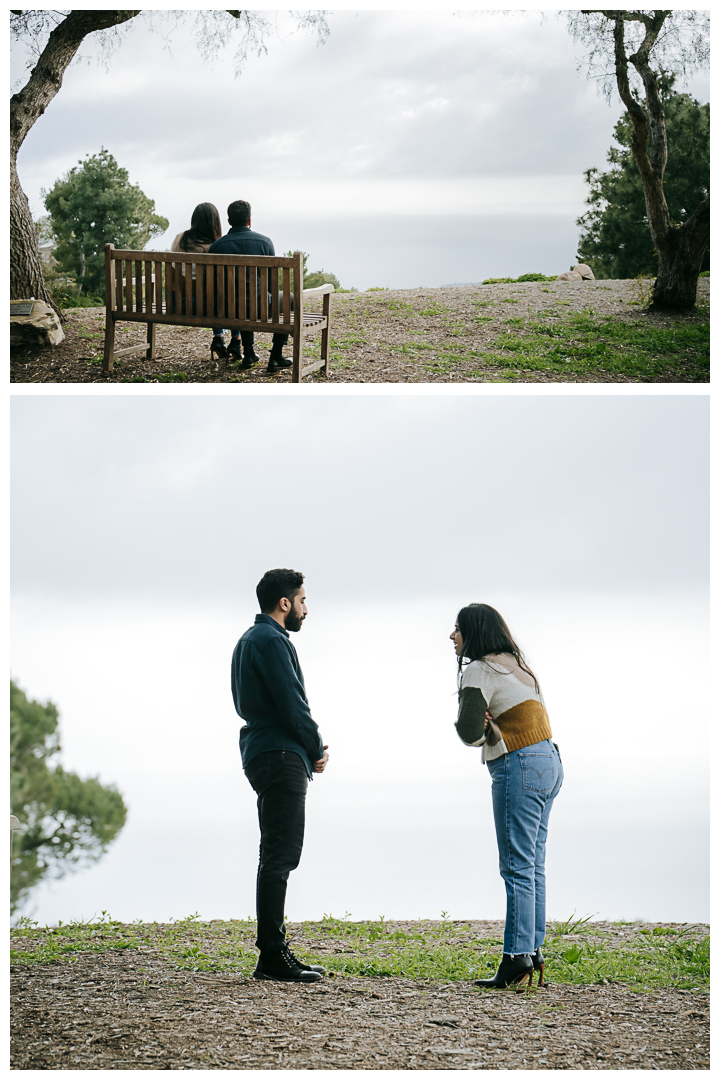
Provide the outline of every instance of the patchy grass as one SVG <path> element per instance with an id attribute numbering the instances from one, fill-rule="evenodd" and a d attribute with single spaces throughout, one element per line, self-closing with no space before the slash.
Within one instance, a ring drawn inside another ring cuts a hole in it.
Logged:
<path id="1" fill-rule="evenodd" d="M 483 356 L 486 363 L 522 371 L 564 372 L 572 376 L 587 376 L 596 371 L 629 376 L 639 381 L 653 380 L 664 377 L 672 381 L 674 372 L 682 368 L 683 376 L 694 381 L 707 381 L 709 377 L 710 351 L 709 324 L 677 323 L 663 326 L 601 318 L 587 312 L 571 314 L 562 324 L 547 323 L 546 319 L 564 317 L 551 308 L 543 314 L 517 322 L 518 330 L 513 333 L 500 333 L 494 338 L 492 351 Z"/>
<path id="2" fill-rule="evenodd" d="M 323 964 L 330 973 L 374 977 L 397 977 L 437 981 L 470 981 L 494 973 L 502 952 L 502 938 L 483 935 L 470 923 L 450 921 L 444 912 L 442 921 L 393 922 L 356 922 L 327 915 L 321 921 L 289 925 L 292 947 L 301 956 Z M 582 919 L 571 919 L 563 923 L 550 923 L 544 950 L 547 976 L 553 982 L 580 985 L 622 984 L 631 989 L 645 991 L 670 988 L 706 991 L 709 986 L 709 934 L 706 926 L 655 926 L 647 928 L 633 924 L 594 924 Z M 200 922 L 196 915 L 166 924 L 118 923 L 104 911 L 98 920 L 41 928 L 25 918 L 12 931 L 11 959 L 14 964 L 48 964 L 73 961 L 78 953 L 133 949 L 157 954 L 174 968 L 195 971 L 233 971 L 249 977 L 256 963 L 255 924 L 252 920 Z"/>

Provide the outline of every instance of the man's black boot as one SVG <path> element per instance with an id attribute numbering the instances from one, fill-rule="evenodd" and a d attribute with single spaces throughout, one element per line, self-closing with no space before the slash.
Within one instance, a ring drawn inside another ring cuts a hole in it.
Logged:
<path id="1" fill-rule="evenodd" d="M 318 972 L 322 977 L 327 973 L 325 968 L 320 965 L 315 965 L 307 964 L 295 956 L 288 948 L 288 953 L 297 964 L 304 970 Z"/>
<path id="2" fill-rule="evenodd" d="M 502 961 L 496 973 L 491 979 L 477 980 L 474 985 L 485 988 L 492 988 L 503 989 L 511 985 L 518 985 L 524 983 L 529 976 L 527 987 L 531 986 L 534 966 L 531 954 L 521 954 L 513 955 L 503 953 Z"/>
<path id="3" fill-rule="evenodd" d="M 242 369 L 248 369 L 258 362 L 260 358 L 254 351 L 254 332 L 241 331 L 240 335 L 241 339 L 243 356 L 241 366 Z"/>
<path id="4" fill-rule="evenodd" d="M 323 977 L 321 972 L 302 965 L 294 956 L 285 944 L 276 952 L 262 952 L 252 977 L 263 980 L 274 980 L 307 983 L 313 983 L 318 981 Z"/>
<path id="5" fill-rule="evenodd" d="M 274 345 L 270 353 L 267 369 L 267 373 L 273 373 L 289 367 L 292 367 L 293 363 L 292 359 L 282 356 L 282 347 L 278 348 Z"/>

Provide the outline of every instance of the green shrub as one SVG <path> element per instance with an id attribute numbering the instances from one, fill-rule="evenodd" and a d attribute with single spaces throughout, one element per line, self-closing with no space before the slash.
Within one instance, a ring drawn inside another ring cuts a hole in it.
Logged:
<path id="1" fill-rule="evenodd" d="M 303 287 L 306 289 L 314 288 L 327 283 L 333 284 L 336 290 L 340 290 L 340 283 L 337 277 L 332 273 L 320 270 L 305 274 Z"/>
<path id="2" fill-rule="evenodd" d="M 102 297 L 83 295 L 78 293 L 76 280 L 75 278 L 55 269 L 55 267 L 43 263 L 42 268 L 44 281 L 52 298 L 59 308 L 64 309 L 71 308 L 104 306 L 105 302 Z"/>
<path id="3" fill-rule="evenodd" d="M 540 273 L 528 273 L 522 275 L 517 278 L 506 277 L 485 279 L 481 284 L 505 284 L 540 281 L 555 281 L 555 276 L 547 276 Z"/>

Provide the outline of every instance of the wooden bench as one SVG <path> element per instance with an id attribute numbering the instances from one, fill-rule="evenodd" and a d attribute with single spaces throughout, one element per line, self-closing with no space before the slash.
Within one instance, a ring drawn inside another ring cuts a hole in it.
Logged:
<path id="1" fill-rule="evenodd" d="M 329 351 L 330 298 L 335 286 L 328 284 L 303 291 L 303 253 L 294 251 L 293 256 L 276 257 L 121 250 L 105 244 L 105 276 L 106 314 L 103 371 L 112 372 L 114 357 L 144 351 L 147 359 L 156 358 L 156 324 L 204 327 L 291 335 L 293 351 L 292 382 L 300 382 L 302 377 L 321 368 L 328 374 Z M 115 326 L 120 321 L 146 323 L 147 342 L 115 351 Z M 321 330 L 320 360 L 302 367 L 303 332 L 307 330 Z M 304 313 L 303 300 L 323 296 L 322 313 Z"/>

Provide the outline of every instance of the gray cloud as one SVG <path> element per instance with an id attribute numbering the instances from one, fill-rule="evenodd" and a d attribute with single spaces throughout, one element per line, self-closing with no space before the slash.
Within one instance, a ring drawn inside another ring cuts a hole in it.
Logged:
<path id="1" fill-rule="evenodd" d="M 313 578 L 313 591 L 331 601 L 350 592 L 360 600 L 396 600 L 514 584 L 518 589 L 571 591 L 657 589 L 703 585 L 707 566 L 707 401 L 696 397 L 340 397 L 316 397 L 58 397 L 13 399 L 13 581 L 16 590 L 72 596 L 157 598 L 173 604 L 224 603 L 249 589 L 269 565 L 297 565 Z"/>
<path id="2" fill-rule="evenodd" d="M 282 16 L 266 57 L 250 59 L 241 78 L 233 79 L 232 44 L 211 65 L 203 64 L 187 28 L 176 31 L 171 51 L 141 23 L 130 27 L 108 70 L 96 63 L 72 65 L 61 92 L 31 132 L 20 154 L 19 173 L 35 215 L 43 212 L 40 192 L 87 154 L 106 146 L 170 220 L 169 231 L 151 245 L 162 249 L 188 222 L 194 204 L 208 199 L 223 209 L 232 198 L 249 197 L 260 214 L 255 226 L 272 236 L 280 250 L 301 246 L 345 284 L 408 287 L 517 275 L 534 269 L 553 274 L 566 268 L 576 256 L 578 215 L 583 209 L 582 171 L 603 164 L 621 108 L 607 105 L 576 69 L 576 50 L 561 21 L 531 13 L 362 12 L 334 12 L 328 42 L 319 48 L 312 38 L 289 33 Z M 376 189 L 365 191 L 343 186 L 355 181 L 407 185 L 408 205 L 418 182 L 431 185 L 424 204 L 412 222 Z M 366 258 L 352 249 L 353 215 L 385 219 L 373 235 L 373 260 L 391 270 L 381 282 Z M 500 208 L 481 183 L 494 182 L 496 192 L 507 193 L 507 178 L 523 181 L 516 200 Z M 455 183 L 466 179 L 477 203 L 458 214 Z M 433 233 L 419 259 L 406 255 L 424 226 Z M 544 208 L 535 204 L 548 186 L 557 202 Z M 285 243 L 276 233 L 285 222 L 295 223 Z M 567 177 L 578 178 L 572 194 L 565 194 Z M 466 253 L 471 246 L 479 254 L 471 266 Z M 693 85 L 702 94 L 706 79 Z"/>
<path id="3" fill-rule="evenodd" d="M 130 31 L 107 72 L 102 66 L 75 65 L 67 75 L 65 87 L 29 139 L 22 160 L 35 166 L 49 157 L 68 158 L 70 163 L 104 143 L 127 159 L 149 153 L 153 160 L 167 162 L 169 175 L 178 169 L 205 170 L 211 147 L 221 147 L 225 166 L 264 174 L 287 165 L 309 176 L 333 175 L 441 177 L 483 174 L 579 172 L 605 153 L 615 115 L 575 72 L 572 44 L 562 26 L 552 21 L 456 17 L 450 14 L 362 12 L 355 16 L 341 12 L 332 16 L 329 42 L 319 49 L 311 39 L 295 36 L 270 42 L 268 57 L 251 60 L 241 79 L 233 80 L 230 49 L 211 66 L 202 63 L 186 34 L 178 30 L 173 53 L 163 52 L 160 38 L 146 33 L 141 23 Z M 144 114 L 152 100 L 153 128 L 138 127 L 137 117 Z M 301 135 L 293 149 L 292 135 Z"/>

